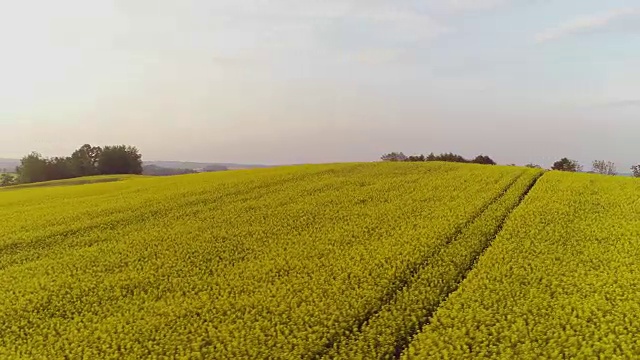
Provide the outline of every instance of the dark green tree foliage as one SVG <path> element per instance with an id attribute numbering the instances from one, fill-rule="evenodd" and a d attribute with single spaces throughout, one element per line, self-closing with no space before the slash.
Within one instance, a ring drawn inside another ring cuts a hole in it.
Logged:
<path id="1" fill-rule="evenodd" d="M 388 154 L 384 154 L 381 158 L 382 161 L 395 162 L 399 162 L 406 161 L 407 157 L 404 153 L 400 152 L 393 152 Z"/>
<path id="2" fill-rule="evenodd" d="M 484 155 L 479 155 L 472 161 L 471 162 L 473 163 L 489 165 L 496 165 L 496 162 L 488 156 Z"/>
<path id="3" fill-rule="evenodd" d="M 38 182 L 47 180 L 46 176 L 47 168 L 47 160 L 40 154 L 36 152 L 32 152 L 32 153 L 22 158 L 20 164 L 16 169 L 18 176 L 18 181 L 21 183 L 25 183 Z"/>
<path id="4" fill-rule="evenodd" d="M 412 155 L 407 158 L 406 161 L 411 162 L 422 162 L 426 161 L 425 158 L 425 156 L 423 155 L 415 156 L 417 155 Z"/>
<path id="5" fill-rule="evenodd" d="M 525 167 L 539 169 L 543 168 L 539 165 L 531 163 L 527 164 L 526 163 Z"/>
<path id="6" fill-rule="evenodd" d="M 388 154 L 383 155 L 381 159 L 384 161 L 390 161 L 403 162 L 401 161 L 412 162 L 437 161 L 447 162 L 472 163 L 495 165 L 495 161 L 488 156 L 484 155 L 479 155 L 473 160 L 469 160 L 460 155 L 449 152 L 450 153 L 442 153 L 436 156 L 433 152 L 427 155 L 418 155 L 406 156 L 402 153 L 393 152 Z"/>
<path id="7" fill-rule="evenodd" d="M 559 160 L 554 163 L 551 169 L 554 170 L 573 172 L 578 172 L 582 171 L 582 167 L 577 161 L 569 159 L 565 157 Z"/>
<path id="8" fill-rule="evenodd" d="M 66 158 L 60 157 L 55 157 L 53 158 L 45 159 L 46 164 L 45 167 L 45 180 L 57 180 L 71 178 L 76 177 L 72 165 L 71 158 L 67 157 Z"/>
<path id="9" fill-rule="evenodd" d="M 85 144 L 74 152 L 71 156 L 71 161 L 74 172 L 76 176 L 87 176 L 96 175 L 99 173 L 97 167 L 100 156 L 102 152 L 102 147 L 91 146 L 90 144 Z"/>
<path id="10" fill-rule="evenodd" d="M 456 154 L 449 152 L 451 153 L 443 153 L 439 155 L 435 156 L 435 160 L 432 161 L 456 162 L 461 163 L 466 163 L 471 162 L 463 157 L 463 156 Z"/>
<path id="11" fill-rule="evenodd" d="M 142 174 L 142 168 L 141 155 L 136 147 L 121 145 L 117 146 L 97 147 L 86 144 L 77 150 L 69 157 L 62 157 L 44 158 L 41 154 L 34 152 L 22 158 L 20 164 L 16 169 L 19 183 L 29 183 L 86 176 L 108 174 Z"/>
<path id="12" fill-rule="evenodd" d="M 634 177 L 640 177 L 640 165 L 633 165 L 631 168 L 632 172 Z"/>
<path id="13" fill-rule="evenodd" d="M 121 145 L 114 146 L 107 146 L 103 148 L 98 160 L 97 167 L 100 174 L 142 174 L 143 169 L 142 164 L 141 155 L 136 147 Z"/>

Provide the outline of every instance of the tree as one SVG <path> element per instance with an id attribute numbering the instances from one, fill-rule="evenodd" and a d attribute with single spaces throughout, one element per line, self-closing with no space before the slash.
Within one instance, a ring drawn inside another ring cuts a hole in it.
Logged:
<path id="1" fill-rule="evenodd" d="M 434 161 L 453 162 L 468 163 L 469 161 L 460 155 L 456 154 L 449 152 L 451 153 L 443 153 L 439 155 L 435 155 L 432 153 L 428 155 L 425 159 L 425 161 Z"/>
<path id="2" fill-rule="evenodd" d="M 15 182 L 14 176 L 8 173 L 5 172 L 0 175 L 0 186 L 6 186 L 13 185 Z"/>
<path id="3" fill-rule="evenodd" d="M 451 153 L 452 152 L 449 153 L 443 153 L 436 157 L 438 162 L 439 161 L 452 162 L 465 163 L 470 162 L 462 156 L 457 154 Z"/>
<path id="4" fill-rule="evenodd" d="M 412 156 L 414 155 L 410 156 L 404 161 L 413 162 L 424 162 L 425 160 L 425 156 L 423 155 Z"/>
<path id="5" fill-rule="evenodd" d="M 479 155 L 472 161 L 468 160 L 462 156 L 451 152 L 447 153 L 442 153 L 436 156 L 433 152 L 427 155 L 414 155 L 407 157 L 403 152 L 391 152 L 393 153 L 386 154 L 381 157 L 382 161 L 399 162 L 403 161 L 412 162 L 437 161 L 447 162 L 470 163 L 474 163 L 496 165 L 495 161 L 488 156 L 484 155 Z"/>
<path id="6" fill-rule="evenodd" d="M 405 161 L 407 160 L 407 156 L 403 153 L 402 152 L 396 153 L 398 152 L 393 152 L 388 154 L 384 154 L 381 158 L 382 161 L 393 162 L 400 162 Z"/>
<path id="7" fill-rule="evenodd" d="M 496 165 L 496 162 L 488 156 L 482 155 L 478 155 L 475 159 L 471 161 L 472 163 L 490 165 Z"/>
<path id="8" fill-rule="evenodd" d="M 528 164 L 526 164 L 525 167 L 530 168 L 539 169 L 543 168 L 541 166 L 536 164 L 530 163 Z"/>
<path id="9" fill-rule="evenodd" d="M 631 168 L 634 177 L 640 177 L 640 165 L 633 165 Z"/>
<path id="10" fill-rule="evenodd" d="M 578 172 L 582 171 L 582 167 L 577 161 L 569 159 L 565 157 L 554 163 L 551 169 L 554 170 L 573 172 Z"/>
<path id="11" fill-rule="evenodd" d="M 36 152 L 32 152 L 32 153 L 26 156 L 21 159 L 20 164 L 16 169 L 18 176 L 18 181 L 21 183 L 25 183 L 38 182 L 47 180 L 46 174 L 47 172 L 47 160 L 40 154 Z"/>
<path id="12" fill-rule="evenodd" d="M 45 176 L 46 180 L 56 180 L 72 178 L 76 176 L 73 167 L 72 162 L 70 157 L 55 157 L 53 158 L 45 159 L 46 164 L 45 171 Z"/>
<path id="13" fill-rule="evenodd" d="M 71 166 L 76 176 L 89 176 L 98 174 L 98 168 L 97 168 L 99 159 L 102 153 L 102 148 L 88 144 L 85 144 L 71 154 Z"/>
<path id="14" fill-rule="evenodd" d="M 601 160 L 594 160 L 592 165 L 594 173 L 606 175 L 617 175 L 617 173 L 615 165 L 613 162 Z"/>
<path id="15" fill-rule="evenodd" d="M 74 152 L 70 157 L 62 157 L 44 158 L 41 154 L 34 152 L 22 158 L 20 164 L 16 169 L 19 183 L 27 183 L 63 179 L 101 174 L 142 174 L 142 157 L 137 148 L 123 145 L 106 147 L 104 149 L 85 144 Z"/>
<path id="16" fill-rule="evenodd" d="M 116 146 L 106 146 L 103 148 L 98 160 L 97 167 L 99 174 L 142 174 L 142 164 L 141 155 L 136 147 L 121 145 Z"/>

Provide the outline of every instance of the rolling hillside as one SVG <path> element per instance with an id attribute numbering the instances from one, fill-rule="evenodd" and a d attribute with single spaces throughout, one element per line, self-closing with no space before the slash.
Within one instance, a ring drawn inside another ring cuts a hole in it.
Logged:
<path id="1" fill-rule="evenodd" d="M 232 170 L 262 168 L 269 167 L 264 165 L 250 164 L 226 163 L 209 163 L 197 162 L 175 161 L 144 161 L 144 165 L 153 165 L 166 168 L 177 169 L 184 169 L 195 170 L 216 167 L 224 168 Z"/>
<path id="2" fill-rule="evenodd" d="M 638 259 L 640 252 L 640 180 L 627 178 L 552 172 L 543 177 L 520 207 L 516 209 L 501 233 L 462 285 L 436 313 L 432 321 L 416 339 L 404 358 L 450 358 L 455 359 L 484 357 L 499 358 L 635 358 L 640 352 L 636 334 L 640 328 L 640 266 Z"/>
<path id="3" fill-rule="evenodd" d="M 640 217 L 634 198 L 640 193 L 640 183 L 634 179 L 550 172 L 521 168 L 432 162 L 310 165 L 198 174 L 161 178 L 133 177 L 79 186 L 45 186 L 0 191 L 0 283 L 9 284 L 0 288 L 0 357 L 33 358 L 142 358 L 155 357 L 214 358 L 367 358 L 439 358 L 584 355 L 628 354 L 636 350 L 631 340 L 638 322 L 623 322 L 623 314 L 634 309 L 640 272 L 631 271 L 633 254 L 640 252 L 640 245 L 634 242 Z M 605 322 L 598 332 L 588 325 L 594 321 Z"/>
<path id="4" fill-rule="evenodd" d="M 264 165 L 250 164 L 226 163 L 213 163 L 197 162 L 175 161 L 144 161 L 143 166 L 155 166 L 172 169 L 182 169 L 195 170 L 216 167 L 223 169 L 228 169 L 232 170 L 262 168 L 269 167 Z M 0 158 L 0 169 L 6 169 L 10 172 L 13 172 L 18 165 L 20 165 L 20 160 L 16 159 L 8 159 Z"/>

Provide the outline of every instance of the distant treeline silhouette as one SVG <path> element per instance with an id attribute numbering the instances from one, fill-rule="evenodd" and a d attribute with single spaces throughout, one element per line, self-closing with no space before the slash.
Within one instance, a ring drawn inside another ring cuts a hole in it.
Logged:
<path id="1" fill-rule="evenodd" d="M 414 162 L 437 161 L 467 163 L 473 163 L 491 165 L 496 165 L 496 162 L 488 156 L 481 154 L 471 160 L 467 159 L 460 155 L 452 153 L 443 153 L 436 156 L 433 152 L 427 155 L 417 155 L 407 156 L 401 152 L 391 152 L 393 153 L 384 154 L 380 159 L 384 161 L 397 162 Z"/>
<path id="2" fill-rule="evenodd" d="M 391 152 L 382 156 L 380 160 L 390 162 L 410 162 L 441 161 L 446 162 L 469 163 L 496 165 L 496 162 L 488 156 L 484 155 L 479 155 L 472 160 L 467 159 L 460 155 L 451 152 L 438 155 L 431 153 L 428 155 L 417 155 L 407 156 L 402 152 Z M 605 175 L 618 175 L 615 163 L 603 160 L 594 160 L 592 163 L 592 170 L 585 172 L 589 173 Z M 577 161 L 564 157 L 554 163 L 550 170 L 570 172 L 583 172 L 583 166 Z M 633 165 L 631 168 L 633 177 L 640 177 L 640 165 Z M 543 169 L 540 165 L 529 163 L 524 167 Z M 514 164 L 508 164 L 511 166 L 517 166 Z"/>
<path id="3" fill-rule="evenodd" d="M 17 178 L 16 183 L 29 183 L 53 180 L 66 179 L 85 176 L 116 174 L 142 174 L 142 156 L 136 147 L 124 145 L 106 146 L 102 147 L 85 144 L 75 151 L 69 157 L 56 157 L 46 158 L 34 151 L 20 160 L 20 165 L 16 168 Z"/>

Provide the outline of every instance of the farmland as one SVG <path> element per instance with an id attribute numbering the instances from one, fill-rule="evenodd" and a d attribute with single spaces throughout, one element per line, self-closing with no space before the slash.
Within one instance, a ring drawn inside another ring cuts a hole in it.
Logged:
<path id="1" fill-rule="evenodd" d="M 638 353 L 631 338 L 640 322 L 637 316 L 639 270 L 634 261 L 640 251 L 637 244 L 640 184 L 633 179 L 551 172 L 522 168 L 433 162 L 311 165 L 187 175 L 163 178 L 123 177 L 0 189 L 0 277 L 0 297 L 0 358 L 137 358 L 160 357 L 209 358 L 364 358 L 563 357 Z"/>
<path id="2" fill-rule="evenodd" d="M 14 190 L 27 188 L 40 187 L 67 186 L 90 184 L 106 182 L 111 182 L 118 181 L 135 177 L 141 177 L 136 175 L 101 175 L 97 176 L 90 176 L 79 178 L 73 178 L 69 179 L 45 181 L 41 182 L 20 184 L 11 186 L 10 188 L 0 189 L 0 191 L 5 190 Z"/>
<path id="3" fill-rule="evenodd" d="M 437 311 L 432 321 L 415 340 L 404 358 L 476 358 L 480 357 L 503 358 L 633 358 L 640 353 L 636 335 L 640 330 L 640 242 L 640 202 L 640 183 L 634 179 L 552 172 L 542 177 L 525 201 L 514 213 L 498 237 L 460 287 Z"/>

